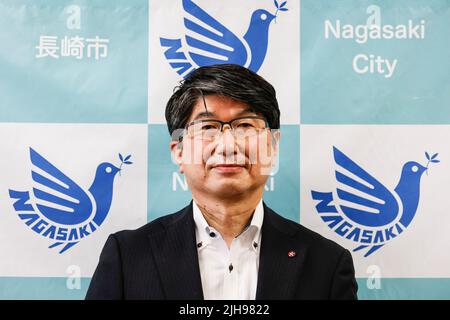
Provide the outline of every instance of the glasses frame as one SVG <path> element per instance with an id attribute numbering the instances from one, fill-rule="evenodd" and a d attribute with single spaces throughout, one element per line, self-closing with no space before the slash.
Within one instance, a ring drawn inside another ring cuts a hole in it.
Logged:
<path id="1" fill-rule="evenodd" d="M 232 124 L 236 121 L 244 119 L 256 119 L 263 120 L 265 124 L 265 128 L 259 128 L 256 130 L 262 129 L 262 130 L 270 128 L 268 122 L 264 117 L 260 116 L 242 116 L 244 117 L 240 117 L 230 120 L 232 121 L 224 121 L 213 119 L 198 119 L 191 122 L 185 126 L 186 133 L 187 133 L 188 128 L 193 125 L 200 123 L 209 122 L 220 123 L 221 125 L 219 133 L 223 133 L 224 124 L 225 125 L 229 125 L 231 131 L 233 132 L 234 128 Z M 184 135 L 181 135 L 179 141 L 182 141 Z"/>

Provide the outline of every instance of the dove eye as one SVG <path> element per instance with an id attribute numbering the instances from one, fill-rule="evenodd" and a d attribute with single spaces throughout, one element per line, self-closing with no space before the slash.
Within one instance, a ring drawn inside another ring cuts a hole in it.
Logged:
<path id="1" fill-rule="evenodd" d="M 108 166 L 108 167 L 105 168 L 105 172 L 107 173 L 111 173 L 112 172 L 112 168 Z"/>
<path id="2" fill-rule="evenodd" d="M 414 166 L 410 169 L 414 172 L 418 172 L 418 169 L 420 169 L 416 166 Z"/>
<path id="3" fill-rule="evenodd" d="M 262 13 L 260 17 L 261 19 L 262 20 L 266 20 L 267 19 L 267 15 L 263 13 L 263 15 Z"/>

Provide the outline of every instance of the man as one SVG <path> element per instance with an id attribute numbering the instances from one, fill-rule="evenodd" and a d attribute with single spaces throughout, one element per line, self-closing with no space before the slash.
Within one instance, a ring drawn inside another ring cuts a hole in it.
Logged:
<path id="1" fill-rule="evenodd" d="M 357 290 L 351 254 L 347 250 L 298 224 L 282 217 L 269 208 L 262 200 L 264 185 L 275 166 L 279 142 L 280 114 L 274 88 L 260 76 L 245 68 L 235 65 L 217 65 L 197 69 L 179 86 L 167 103 L 165 116 L 172 139 L 170 146 L 172 156 L 185 176 L 193 199 L 189 205 L 176 213 L 162 217 L 136 230 L 119 232 L 109 237 L 101 254 L 99 263 L 88 290 L 86 299 L 355 299 Z"/>

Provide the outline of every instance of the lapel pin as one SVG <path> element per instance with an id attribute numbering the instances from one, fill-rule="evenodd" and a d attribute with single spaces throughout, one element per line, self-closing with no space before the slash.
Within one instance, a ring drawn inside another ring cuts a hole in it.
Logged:
<path id="1" fill-rule="evenodd" d="M 291 258 L 296 256 L 296 252 L 292 250 L 288 252 L 288 257 L 290 257 Z"/>

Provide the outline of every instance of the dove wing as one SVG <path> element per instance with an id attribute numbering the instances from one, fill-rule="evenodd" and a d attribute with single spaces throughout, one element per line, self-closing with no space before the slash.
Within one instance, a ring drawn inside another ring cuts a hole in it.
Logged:
<path id="1" fill-rule="evenodd" d="M 348 174 L 338 170 L 335 171 L 337 181 L 352 191 L 347 191 L 337 187 L 337 194 L 340 199 L 346 202 L 347 205 L 339 205 L 347 217 L 356 222 L 366 226 L 378 226 L 385 225 L 392 221 L 397 216 L 399 209 L 397 201 L 392 193 L 381 183 L 361 167 L 335 147 L 333 147 L 334 157 L 336 164 L 359 179 L 358 181 Z"/>
<path id="2" fill-rule="evenodd" d="M 185 38 L 189 47 L 189 54 L 194 62 L 199 66 L 203 66 L 216 64 L 231 63 L 241 65 L 245 65 L 247 58 L 247 52 L 245 47 L 241 40 L 234 34 L 191 0 L 183 0 L 183 7 L 186 12 L 208 26 L 208 29 L 188 17 L 184 18 L 184 24 L 187 30 L 191 32 L 192 36 L 187 34 Z"/>
<path id="3" fill-rule="evenodd" d="M 71 225 L 77 224 L 86 220 L 92 214 L 92 203 L 87 193 L 72 180 L 38 153 L 34 149 L 30 148 L 30 156 L 32 164 L 43 172 L 46 176 L 32 169 L 32 179 L 38 185 L 32 189 L 36 200 L 36 206 L 43 215 L 50 220 L 56 223 Z"/>

